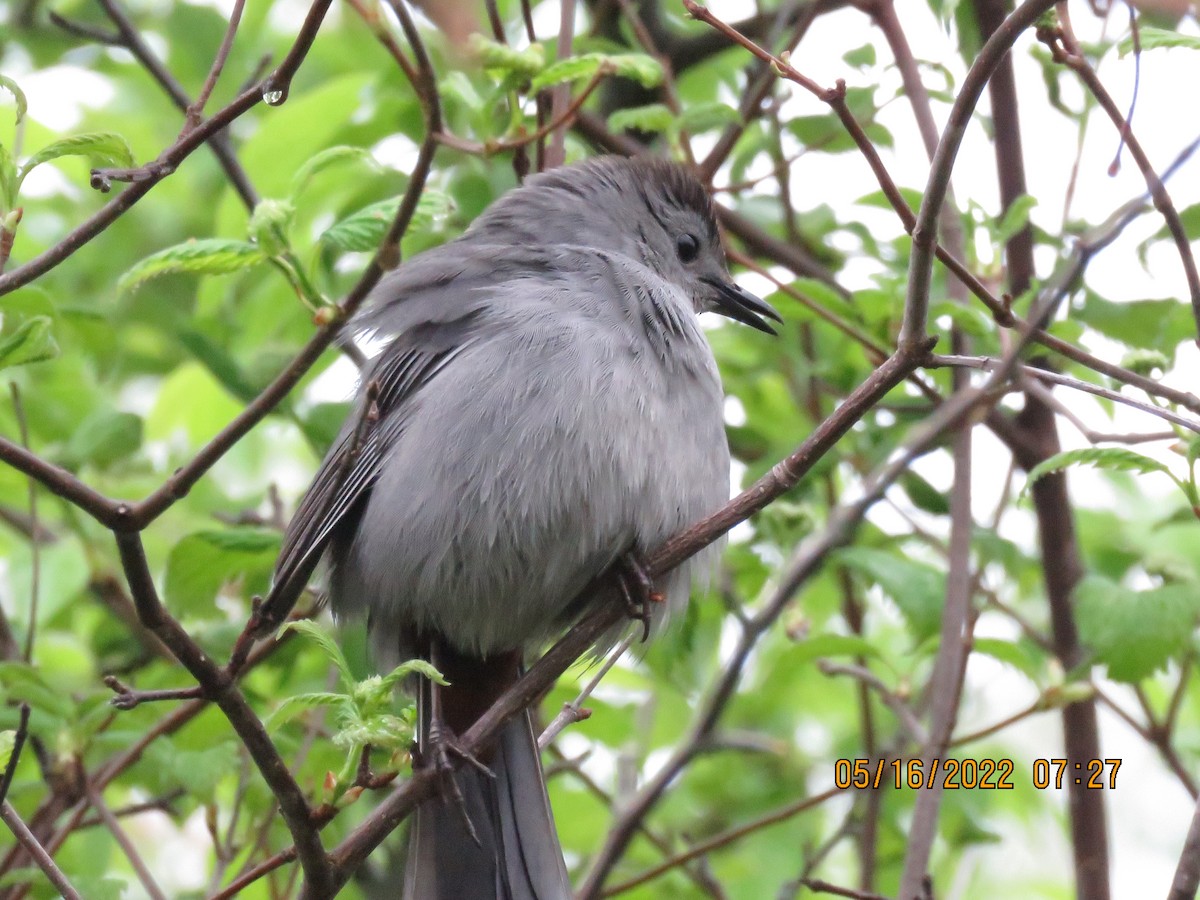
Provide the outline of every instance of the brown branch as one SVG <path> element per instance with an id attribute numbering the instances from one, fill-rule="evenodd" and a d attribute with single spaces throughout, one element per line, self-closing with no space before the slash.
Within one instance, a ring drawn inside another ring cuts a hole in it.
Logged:
<path id="1" fill-rule="evenodd" d="M 184 129 L 189 129 L 196 126 L 201 121 L 203 110 L 215 87 L 226 62 L 243 13 L 245 0 L 235 0 L 230 15 L 226 30 L 207 76 L 196 98 L 186 109 Z"/>
<path id="2" fill-rule="evenodd" d="M 131 184 L 83 223 L 78 226 L 51 248 L 24 264 L 0 276 L 0 297 L 27 284 L 54 268 L 102 232 L 168 175 L 188 156 L 211 137 L 258 103 L 262 97 L 260 88 L 253 88 L 242 93 L 223 109 L 181 138 L 152 164 L 145 168 L 145 178 Z M 98 184 L 103 190 L 103 176 Z"/>
<path id="3" fill-rule="evenodd" d="M 146 893 L 153 900 L 167 900 L 157 884 L 137 849 L 132 843 L 117 819 L 108 808 L 99 792 L 94 792 L 88 798 L 90 803 L 126 858 Z"/>
<path id="4" fill-rule="evenodd" d="M 307 14 L 295 41 L 279 67 L 266 79 L 261 90 L 262 98 L 272 105 L 281 105 L 287 99 L 292 79 L 300 67 L 317 35 L 332 0 L 314 0 Z"/>
<path id="5" fill-rule="evenodd" d="M 742 825 L 730 828 L 693 845 L 686 850 L 669 858 L 636 876 L 604 890 L 602 897 L 614 896 L 649 882 L 680 866 L 712 851 L 728 845 L 770 826 L 787 820 L 802 812 L 820 805 L 831 798 L 844 793 L 841 789 L 832 788 L 820 793 L 785 805 Z"/>
<path id="6" fill-rule="evenodd" d="M 59 892 L 63 900 L 81 900 L 80 894 L 76 891 L 48 853 L 8 801 L 2 801 L 0 805 L 0 821 L 4 822 L 16 837 L 17 841 L 33 859 L 50 882 Z"/>
<path id="7" fill-rule="evenodd" d="M 120 46 L 128 50 L 171 99 L 175 106 L 186 114 L 191 102 L 183 88 L 155 55 L 123 10 L 112 0 L 99 0 L 101 6 L 118 30 L 111 34 L 80 26 L 51 13 L 51 20 L 61 28 L 104 44 Z M 223 131 L 213 134 L 208 141 L 209 147 L 220 163 L 235 190 L 247 208 L 252 209 L 257 202 L 257 195 L 247 175 L 236 158 L 227 133 Z"/>
<path id="8" fill-rule="evenodd" d="M 1077 74 L 1112 121 L 1134 158 L 1143 176 L 1155 207 L 1162 215 L 1177 247 L 1189 290 L 1194 320 L 1200 333 L 1200 276 L 1185 228 L 1161 178 L 1156 173 L 1146 153 L 1134 134 L 1129 123 L 1119 109 L 1094 70 L 1065 31 L 1041 28 L 1038 32 L 1039 39 L 1046 43 L 1056 61 L 1068 67 Z"/>
<path id="9" fill-rule="evenodd" d="M 30 706 L 26 703 L 20 703 L 18 723 L 9 757 L 6 763 L 3 773 L 0 773 L 0 805 L 4 802 L 12 783 L 25 741 L 28 735 L 28 726 L 30 715 Z"/>
<path id="10" fill-rule="evenodd" d="M 324 897 L 332 894 L 332 872 L 306 800 L 259 719 L 229 676 L 211 660 L 161 604 L 149 569 L 140 538 L 136 533 L 115 532 L 115 536 L 126 576 L 141 622 L 158 636 L 197 681 L 207 698 L 218 705 L 237 733 L 279 803 L 281 812 L 292 836 L 307 882 Z"/>
<path id="11" fill-rule="evenodd" d="M 953 448 L 954 477 L 950 500 L 950 533 L 949 564 L 939 646 L 930 680 L 929 695 L 931 705 L 929 738 L 922 750 L 923 770 L 930 771 L 935 760 L 943 757 L 949 745 L 957 716 L 970 645 L 973 580 L 971 570 L 971 547 L 974 525 L 971 509 L 971 472 L 972 434 L 969 422 L 955 433 Z M 898 896 L 904 898 L 917 896 L 927 876 L 928 863 L 937 829 L 937 822 L 943 786 L 939 783 L 917 794 L 906 846 Z"/>

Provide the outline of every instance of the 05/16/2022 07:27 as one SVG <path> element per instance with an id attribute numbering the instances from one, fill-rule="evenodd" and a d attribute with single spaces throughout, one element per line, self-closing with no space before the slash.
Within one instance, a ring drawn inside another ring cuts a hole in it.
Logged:
<path id="1" fill-rule="evenodd" d="M 1011 758 L 956 758 L 924 760 L 918 759 L 843 759 L 836 760 L 834 768 L 834 785 L 840 789 L 877 789 L 889 785 L 898 790 L 905 788 L 916 790 L 937 787 L 950 790 L 958 789 L 1009 790 L 1016 788 L 1012 779 L 1017 766 Z M 1122 761 L 1118 758 L 1094 759 L 1078 762 L 1060 758 L 1034 760 L 1031 767 L 1031 785 L 1040 790 L 1049 788 L 1062 789 L 1064 785 L 1072 782 L 1093 789 L 1115 790 L 1117 773 Z"/>

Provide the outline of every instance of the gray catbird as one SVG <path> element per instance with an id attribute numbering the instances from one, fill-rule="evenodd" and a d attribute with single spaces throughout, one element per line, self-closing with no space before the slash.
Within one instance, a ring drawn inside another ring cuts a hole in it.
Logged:
<path id="1" fill-rule="evenodd" d="M 492 205 L 460 238 L 409 261 L 383 278 L 354 324 L 391 341 L 364 371 L 358 404 L 290 523 L 264 612 L 277 616 L 327 554 L 332 608 L 340 615 L 366 613 L 373 642 L 391 657 L 426 654 L 451 682 L 447 688 L 421 690 L 422 750 L 429 752 L 433 727 L 459 735 L 519 676 L 523 653 L 559 632 L 582 612 L 573 602 L 587 584 L 615 563 L 650 548 L 723 505 L 730 487 L 720 379 L 696 314 L 711 310 L 768 332 L 776 311 L 729 279 L 709 196 L 684 168 L 660 160 L 605 157 L 532 177 Z M 483 761 L 492 776 L 465 765 L 456 775 L 461 805 L 431 800 L 416 811 L 406 860 L 404 896 L 418 900 L 560 900 L 571 895 L 528 714 L 512 720 Z M 685 602 L 691 573 L 712 564 L 711 547 L 656 585 L 673 607 Z"/>

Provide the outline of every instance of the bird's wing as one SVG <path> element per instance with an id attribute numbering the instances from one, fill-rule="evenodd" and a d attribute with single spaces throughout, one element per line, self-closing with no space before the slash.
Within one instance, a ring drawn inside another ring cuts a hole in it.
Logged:
<path id="1" fill-rule="evenodd" d="M 276 565 L 271 592 L 259 610 L 261 634 L 282 623 L 316 567 L 335 528 L 353 519 L 378 476 L 390 449 L 405 427 L 404 405 L 471 341 L 476 314 L 470 313 L 454 321 L 420 325 L 401 335 L 378 356 L 364 375 L 359 400 L 288 525 Z"/>

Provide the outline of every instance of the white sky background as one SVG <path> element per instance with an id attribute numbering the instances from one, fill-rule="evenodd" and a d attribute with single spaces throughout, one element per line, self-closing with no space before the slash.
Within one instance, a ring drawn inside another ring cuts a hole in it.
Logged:
<path id="1" fill-rule="evenodd" d="M 1124 759 L 1116 791 L 1107 794 L 1115 897 L 1165 895 L 1192 810 L 1186 794 L 1141 739 L 1101 707 L 1103 754 Z M 1040 68 L 1027 54 L 1034 35 L 1026 33 L 1014 52 L 1029 188 L 1038 201 L 1031 218 L 1051 232 L 1060 230 L 1069 165 L 1077 137 L 1075 127 L 1047 105 Z M 1160 173 L 1200 132 L 1200 53 L 1176 50 L 1145 52 L 1133 128 Z M 1187 296 L 1178 255 L 1168 241 L 1150 254 L 1148 271 L 1137 261 L 1136 246 L 1162 226 L 1161 216 L 1151 212 L 1090 263 L 1087 279 L 1110 300 Z M 880 82 L 880 97 L 890 97 L 901 83 L 895 68 L 865 73 L 845 65 L 842 54 L 870 40 L 882 64 L 891 59 L 886 44 L 864 15 L 849 8 L 819 18 L 791 61 L 798 69 L 826 86 L 843 77 L 851 87 Z M 877 187 L 863 159 L 857 153 L 804 155 L 793 170 L 794 200 L 799 210 L 832 203 L 843 217 L 857 216 L 883 236 L 899 232 L 894 214 L 865 207 L 845 210 L 846 197 L 866 195 Z M 1115 128 L 1097 112 L 1087 134 L 1072 215 L 1095 223 L 1144 190 L 1144 180 L 1127 150 L 1115 178 L 1106 174 L 1117 145 Z M 964 867 L 992 874 L 996 885 L 1012 884 L 1014 873 L 1034 881 L 1041 872 L 1057 882 L 1070 868 L 1070 851 L 1060 827 L 1048 825 L 1030 845 L 1031 829 L 1022 823 L 1015 833 L 1022 839 L 980 848 Z M 16 78 L 30 99 L 30 115 L 58 130 L 78 119 L 76 103 L 105 103 L 112 87 L 87 71 L 68 67 L 23 73 L 10 49 L 8 74 Z M 973 656 L 960 722 L 963 730 L 986 725 L 1030 703 L 1035 692 L 1024 677 L 986 657 Z M 954 188 L 960 203 L 972 198 L 993 213 L 999 211 L 993 150 L 980 126 L 970 129 L 955 168 Z M 927 161 L 907 104 L 901 97 L 879 116 L 895 137 L 895 151 L 881 151 L 896 184 L 921 189 L 928 174 Z M 965 70 L 954 46 L 921 0 L 900 0 L 897 5 L 916 58 L 946 65 L 960 82 Z M 982 429 L 975 431 L 975 518 L 985 522 L 994 507 L 1008 454 Z M 1010 728 L 1006 735 L 1031 757 L 1062 756 L 1060 718 L 1049 713 Z M 1161 431 L 1161 423 L 1120 406 L 1113 421 L 1092 399 L 1058 390 L 1098 431 Z M 1108 54 L 1099 67 L 1100 76 L 1122 110 L 1127 110 L 1134 82 L 1134 58 Z M 1200 202 L 1200 153 L 1167 184 L 1178 210 Z M 1178 388 L 1195 390 L 1200 354 L 1187 342 L 1168 381 Z M 1075 499 L 1105 503 L 1112 497 L 1105 483 L 1084 470 L 1071 473 Z M 788 86 L 792 92 L 784 116 L 823 114 L 828 108 L 801 88 Z M 1096 39 L 1102 26 L 1082 3 L 1073 3 L 1074 24 L 1081 40 Z M 752 8 L 746 0 L 714 0 L 709 7 L 728 22 L 743 18 Z M 870 260 L 852 262 L 842 282 L 852 289 L 872 286 Z M 933 456 L 918 467 L 936 485 L 947 488 L 950 478 L 945 456 Z M 550 0 L 536 9 L 539 35 L 557 31 L 558 2 Z M 1015 518 L 1018 532 L 1006 535 L 1030 545 L 1031 520 L 1026 512 Z M 64 189 L 52 167 L 40 167 L 41 191 Z M 1122 33 L 1127 24 L 1126 8 L 1118 5 L 1109 24 L 1110 33 Z M 344 377 L 320 387 L 323 394 L 345 396 L 349 387 Z M 1083 96 L 1066 77 L 1064 101 L 1078 109 Z M 1061 426 L 1065 447 L 1087 445 L 1069 426 Z M 1138 448 L 1178 465 L 1179 458 L 1155 445 Z M 1092 342 L 1088 348 L 1115 361 L 1120 351 Z M 961 887 L 941 884 L 938 897 L 967 896 Z M 1032 791 L 1028 772 L 1017 768 L 1017 790 Z M 1055 260 L 1039 256 L 1039 276 L 1048 276 Z M 175 869 L 184 883 L 203 878 L 199 867 L 187 873 Z M 180 865 L 185 840 L 172 844 L 173 866 Z M 747 275 L 742 283 L 761 292 L 764 284 Z M 885 506 L 874 515 L 882 526 L 890 523 Z M 937 103 L 935 110 L 940 125 L 949 107 Z M 997 633 L 994 622 L 982 621 L 981 632 Z M 1130 702 L 1130 693 L 1114 687 L 1113 694 Z M 1152 478 L 1141 481 L 1149 491 L 1158 489 Z M 928 84 L 940 86 L 937 75 L 927 73 Z M 39 182 L 30 178 L 30 194 L 38 193 Z"/>

